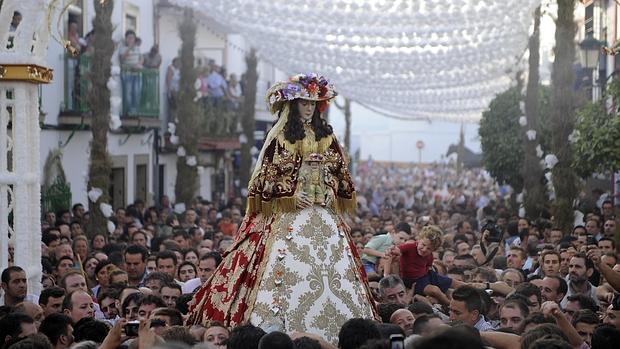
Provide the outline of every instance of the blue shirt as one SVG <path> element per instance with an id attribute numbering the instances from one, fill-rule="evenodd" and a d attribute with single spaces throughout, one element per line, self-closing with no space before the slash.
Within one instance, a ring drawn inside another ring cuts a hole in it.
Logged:
<path id="1" fill-rule="evenodd" d="M 225 95 L 225 91 L 227 87 L 227 82 L 220 74 L 216 72 L 211 72 L 207 78 L 208 92 L 209 96 L 219 98 L 217 97 L 222 97 Z"/>

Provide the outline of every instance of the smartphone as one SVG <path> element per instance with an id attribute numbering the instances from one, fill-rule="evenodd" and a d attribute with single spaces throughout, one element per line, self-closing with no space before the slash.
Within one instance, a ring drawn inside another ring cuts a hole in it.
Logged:
<path id="1" fill-rule="evenodd" d="M 138 336 L 139 328 L 139 321 L 130 321 L 124 326 L 125 334 L 129 337 L 136 337 Z"/>
<path id="2" fill-rule="evenodd" d="M 404 349 L 404 336 L 400 334 L 394 334 L 390 335 L 390 349 Z"/>

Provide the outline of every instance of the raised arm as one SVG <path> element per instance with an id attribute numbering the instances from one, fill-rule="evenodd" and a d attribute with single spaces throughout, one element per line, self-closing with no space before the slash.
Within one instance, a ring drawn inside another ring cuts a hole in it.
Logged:
<path id="1" fill-rule="evenodd" d="M 491 331 L 480 332 L 480 337 L 492 347 L 499 349 L 520 349 L 520 336 L 515 334 L 499 332 Z"/>
<path id="2" fill-rule="evenodd" d="M 602 274 L 609 284 L 615 291 L 620 292 L 620 273 L 617 273 L 606 264 L 602 262 L 601 255 L 601 251 L 598 249 L 592 249 L 587 252 L 587 256 L 591 259 L 595 267 Z"/>
<path id="3" fill-rule="evenodd" d="M 568 320 L 561 311 L 558 304 L 552 301 L 547 301 L 542 304 L 541 309 L 543 313 L 546 317 L 551 317 L 555 319 L 558 326 L 562 331 L 568 338 L 571 345 L 576 348 L 580 347 L 584 342 L 582 338 L 577 331 Z"/>
<path id="4" fill-rule="evenodd" d="M 509 295 L 515 291 L 515 289 L 511 287 L 506 283 L 502 281 L 496 281 L 498 282 L 489 283 L 490 289 L 496 292 L 505 296 Z"/>
<path id="5" fill-rule="evenodd" d="M 479 289 L 490 289 L 494 292 L 495 292 L 504 296 L 506 296 L 514 292 L 516 290 L 515 289 L 509 286 L 509 285 L 502 281 L 496 281 L 498 282 L 488 283 L 471 283 L 471 285 Z"/>

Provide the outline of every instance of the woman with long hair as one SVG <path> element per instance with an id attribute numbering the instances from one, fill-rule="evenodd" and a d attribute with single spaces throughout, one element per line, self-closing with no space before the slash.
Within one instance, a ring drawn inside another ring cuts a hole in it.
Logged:
<path id="1" fill-rule="evenodd" d="M 277 330 L 289 333 L 294 331 L 315 333 L 335 343 L 342 323 L 351 318 L 377 318 L 374 303 L 358 253 L 342 215 L 355 209 L 356 205 L 355 191 L 347 166 L 346 156 L 323 117 L 328 101 L 336 96 L 333 86 L 323 77 L 312 74 L 295 76 L 286 81 L 277 83 L 267 91 L 267 99 L 271 111 L 278 119 L 267 136 L 249 183 L 246 215 L 237 233 L 233 244 L 224 255 L 224 259 L 196 295 L 190 309 L 189 323 L 207 324 L 216 321 L 230 327 L 249 322 L 264 329 Z"/>
<path id="2" fill-rule="evenodd" d="M 96 274 L 95 276 L 95 271 L 100 261 L 92 255 L 89 255 L 85 260 L 83 268 L 87 283 L 89 289 L 93 288 L 98 284 Z"/>

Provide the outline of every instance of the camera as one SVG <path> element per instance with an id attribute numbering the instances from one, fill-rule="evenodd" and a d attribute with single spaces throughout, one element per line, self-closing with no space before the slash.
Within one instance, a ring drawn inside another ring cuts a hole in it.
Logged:
<path id="1" fill-rule="evenodd" d="M 139 321 L 129 321 L 124 327 L 125 333 L 127 336 L 132 337 L 136 337 L 138 336 L 139 328 Z"/>
<path id="2" fill-rule="evenodd" d="M 404 349 L 404 336 L 400 334 L 394 334 L 390 335 L 390 349 Z"/>
<path id="3" fill-rule="evenodd" d="M 493 221 L 489 221 L 482 227 L 481 232 L 488 231 L 489 233 L 486 238 L 487 242 L 491 243 L 496 242 L 500 242 L 502 237 L 502 231 L 500 227 L 496 225 L 497 224 Z"/>

